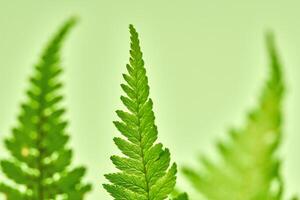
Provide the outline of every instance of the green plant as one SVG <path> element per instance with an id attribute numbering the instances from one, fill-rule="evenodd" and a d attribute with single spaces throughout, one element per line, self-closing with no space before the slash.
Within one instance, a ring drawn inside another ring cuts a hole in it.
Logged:
<path id="1" fill-rule="evenodd" d="M 21 112 L 18 119 L 18 124 L 12 131 L 13 135 L 4 142 L 12 158 L 1 161 L 1 167 L 3 172 L 11 181 L 7 184 L 1 181 L 0 186 L 0 190 L 8 200 L 48 200 L 53 199 L 76 200 L 82 200 L 86 192 L 92 189 L 90 185 L 81 183 L 81 180 L 85 172 L 85 168 L 81 167 L 73 169 L 70 166 L 72 158 L 72 151 L 66 145 L 69 139 L 65 129 L 68 123 L 62 118 L 65 110 L 60 104 L 63 98 L 60 92 L 62 84 L 59 80 L 59 76 L 62 71 L 60 60 L 60 48 L 63 41 L 70 29 L 76 24 L 76 18 L 71 18 L 62 26 L 49 43 L 47 47 L 44 51 L 40 60 L 35 67 L 34 75 L 30 78 L 30 87 L 27 93 L 27 101 L 21 107 Z"/>
<path id="2" fill-rule="evenodd" d="M 173 198 L 173 200 L 188 200 L 188 196 L 187 193 L 182 193 Z"/>
<path id="3" fill-rule="evenodd" d="M 282 137 L 282 99 L 284 91 L 284 85 L 282 76 L 281 67 L 276 51 L 272 35 L 267 36 L 267 44 L 271 62 L 270 67 L 271 70 L 270 77 L 265 86 L 257 108 L 249 114 L 246 125 L 242 128 L 230 131 L 230 138 L 228 141 L 219 143 L 218 148 L 220 156 L 218 162 L 214 162 L 206 158 L 202 157 L 201 162 L 203 168 L 199 171 L 193 169 L 189 167 L 185 167 L 183 171 L 187 178 L 200 193 L 211 200 L 222 200 L 226 199 L 235 200 L 277 200 L 282 199 L 283 187 L 282 179 L 280 173 L 281 161 L 277 153 Z"/>
<path id="4" fill-rule="evenodd" d="M 161 200 L 166 199 L 173 190 L 176 182 L 176 163 L 170 167 L 170 154 L 168 149 L 163 148 L 162 144 L 156 142 L 158 133 L 155 121 L 154 113 L 152 109 L 153 105 L 152 101 L 149 97 L 149 86 L 139 41 L 138 34 L 132 25 L 130 25 L 131 41 L 130 62 L 127 66 L 128 74 L 123 74 L 126 84 L 120 85 L 126 94 L 126 96 L 121 96 L 121 100 L 128 110 L 124 111 L 119 110 L 116 112 L 121 121 L 114 122 L 116 127 L 126 139 L 118 137 L 114 138 L 114 142 L 126 157 L 114 156 L 111 157 L 112 162 L 120 171 L 116 173 L 106 174 L 105 176 L 110 182 L 110 184 L 103 184 L 104 188 L 108 191 L 113 198 L 117 200 Z"/>

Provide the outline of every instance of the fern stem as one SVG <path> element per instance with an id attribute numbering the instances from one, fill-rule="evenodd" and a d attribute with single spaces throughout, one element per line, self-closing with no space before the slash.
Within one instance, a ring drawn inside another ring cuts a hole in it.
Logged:
<path id="1" fill-rule="evenodd" d="M 43 114 L 44 103 L 45 97 L 44 93 L 41 93 L 40 97 L 39 98 L 40 105 L 39 112 L 39 122 L 37 126 L 37 135 L 38 133 L 37 145 L 39 152 L 38 158 L 37 161 L 37 168 L 39 172 L 39 175 L 37 185 L 38 183 L 37 190 L 37 195 L 39 200 L 43 200 L 44 198 L 44 189 L 43 185 L 44 175 L 43 163 L 44 153 L 44 149 L 42 143 L 45 134 L 43 130 L 43 126 L 45 121 L 45 118 Z"/>
<path id="2" fill-rule="evenodd" d="M 139 134 L 139 146 L 141 151 L 141 155 L 143 167 L 146 184 L 146 187 L 147 199 L 150 200 L 150 196 L 149 191 L 150 193 L 149 182 L 147 176 L 148 172 L 147 174 L 146 162 L 145 164 L 145 158 L 143 150 L 141 143 L 142 143 L 142 135 L 140 130 L 138 130 Z M 140 118 L 138 118 L 138 127 L 140 127 Z M 136 94 L 136 99 L 138 102 L 138 98 Z M 138 107 L 137 113 L 139 113 L 139 109 Z"/>

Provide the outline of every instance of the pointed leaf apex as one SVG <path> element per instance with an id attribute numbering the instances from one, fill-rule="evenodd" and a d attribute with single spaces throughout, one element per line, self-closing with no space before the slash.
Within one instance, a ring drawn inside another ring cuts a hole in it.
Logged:
<path id="1" fill-rule="evenodd" d="M 134 25 L 133 24 L 129 24 L 129 28 L 130 30 L 134 30 L 135 31 Z"/>
<path id="2" fill-rule="evenodd" d="M 268 31 L 266 34 L 265 38 L 267 47 L 268 50 L 270 55 L 272 58 L 276 58 L 277 57 L 275 45 L 275 37 L 273 32 L 272 31 Z"/>
<path id="3" fill-rule="evenodd" d="M 74 25 L 78 23 L 80 21 L 80 17 L 77 15 L 72 15 L 67 21 L 69 24 Z"/>

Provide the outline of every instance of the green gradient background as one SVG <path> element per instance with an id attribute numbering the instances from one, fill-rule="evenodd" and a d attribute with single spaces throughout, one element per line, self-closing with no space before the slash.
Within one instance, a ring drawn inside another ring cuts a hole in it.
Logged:
<path id="1" fill-rule="evenodd" d="M 125 65 L 128 59 L 129 39 L 128 24 L 133 23 L 140 32 L 156 115 L 160 141 L 170 148 L 174 159 L 181 166 L 185 164 L 196 164 L 195 157 L 199 152 L 214 154 L 213 142 L 220 137 L 224 137 L 227 129 L 233 125 L 241 125 L 245 118 L 245 112 L 255 104 L 268 69 L 263 37 L 266 30 L 270 28 L 275 31 L 283 62 L 288 88 L 285 104 L 285 134 L 282 152 L 284 159 L 284 174 L 286 181 L 288 196 L 300 190 L 300 134 L 298 126 L 300 115 L 300 59 L 299 55 L 300 47 L 300 1 L 284 0 L 275 1 L 267 0 L 240 1 L 168 0 L 106 0 L 0 0 L 0 89 L 1 93 L 0 104 L 0 140 L 9 135 L 18 113 L 20 103 L 24 97 L 24 91 L 28 85 L 27 80 L 43 46 L 61 22 L 69 16 L 75 14 L 81 17 L 81 21 L 67 41 L 63 53 L 65 70 L 64 77 L 68 118 L 71 122 L 69 128 L 72 137 L 70 145 L 75 149 L 75 163 L 85 164 L 88 168 L 87 179 L 94 184 L 93 192 L 86 199 L 101 200 L 111 199 L 100 185 L 105 181 L 102 174 L 113 171 L 113 167 L 109 159 L 110 155 L 118 152 L 111 138 L 118 134 L 112 123 L 116 118 L 114 111 L 122 106 L 119 99 L 121 92 L 119 85 L 122 81 L 121 73 L 125 71 Z M 193 191 L 179 176 L 179 184 L 188 190 Z M 0 156 L 7 156 L 5 149 L 0 145 Z"/>

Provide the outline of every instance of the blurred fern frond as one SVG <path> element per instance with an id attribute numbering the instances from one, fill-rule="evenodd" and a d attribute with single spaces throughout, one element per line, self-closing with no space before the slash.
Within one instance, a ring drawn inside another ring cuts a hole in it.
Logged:
<path id="1" fill-rule="evenodd" d="M 80 167 L 74 168 L 70 167 L 72 159 L 72 150 L 66 147 L 69 137 L 66 131 L 67 121 L 63 119 L 65 110 L 61 104 L 63 97 L 60 92 L 62 85 L 59 78 L 62 71 L 60 51 L 63 42 L 67 34 L 76 23 L 76 18 L 69 18 L 62 26 L 50 41 L 44 51 L 38 63 L 35 67 L 34 72 L 30 80 L 30 86 L 27 92 L 27 100 L 22 105 L 17 125 L 13 130 L 11 136 L 5 140 L 5 144 L 10 154 L 10 158 L 1 161 L 1 167 L 3 172 L 10 181 L 6 183 L 1 181 L 0 186 L 0 192 L 4 194 L 6 199 L 11 200 L 48 200 L 52 199 L 75 200 L 82 200 L 84 196 L 92 187 L 88 184 L 82 183 L 82 179 L 85 173 L 85 167 Z"/>
<path id="2" fill-rule="evenodd" d="M 277 55 L 272 34 L 267 35 L 267 44 L 270 60 L 270 76 L 263 89 L 257 108 L 252 111 L 248 116 L 245 126 L 239 129 L 232 130 L 229 135 L 230 139 L 226 142 L 221 142 L 217 145 L 219 156 L 219 161 L 213 161 L 205 157 L 201 157 L 200 162 L 203 169 L 197 170 L 186 166 L 183 171 L 185 175 L 194 187 L 197 190 L 209 200 L 277 200 L 282 199 L 283 185 L 280 171 L 281 161 L 277 153 L 282 137 L 282 100 L 284 92 L 284 84 L 281 69 L 281 64 Z"/>

